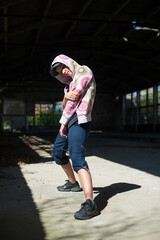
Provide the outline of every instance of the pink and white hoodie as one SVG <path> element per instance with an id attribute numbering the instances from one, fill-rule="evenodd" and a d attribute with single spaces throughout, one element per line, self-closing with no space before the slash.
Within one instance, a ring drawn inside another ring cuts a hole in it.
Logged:
<path id="1" fill-rule="evenodd" d="M 65 55 L 61 54 L 62 55 L 59 55 L 53 60 L 52 65 L 56 63 L 57 62 L 59 62 L 67 66 L 68 66 L 72 73 L 72 80 L 70 77 L 66 77 L 62 76 L 63 75 L 59 73 L 55 78 L 56 78 L 61 82 L 69 85 L 69 90 L 75 89 L 73 91 L 79 93 L 79 97 L 77 101 L 72 101 L 68 100 L 63 112 L 60 122 L 62 124 L 67 125 L 69 120 L 75 112 L 76 111 L 78 119 L 78 124 L 86 123 L 92 120 L 91 118 L 91 114 L 95 98 L 96 90 L 96 83 L 92 72 L 90 68 L 84 65 L 80 65 L 75 61 L 69 57 Z M 63 92 L 66 93 L 67 89 L 66 87 Z"/>

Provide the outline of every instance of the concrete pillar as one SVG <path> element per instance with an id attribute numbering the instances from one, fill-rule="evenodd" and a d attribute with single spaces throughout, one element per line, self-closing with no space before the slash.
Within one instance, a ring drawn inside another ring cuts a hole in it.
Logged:
<path id="1" fill-rule="evenodd" d="M 136 116 L 136 131 L 137 133 L 139 129 L 137 128 L 139 128 L 140 120 L 139 121 L 140 117 L 140 91 L 137 91 L 137 107 L 136 111 L 137 109 Z"/>
<path id="2" fill-rule="evenodd" d="M 123 130 L 124 130 L 126 122 L 126 116 L 125 112 L 126 106 L 126 97 L 127 96 L 123 95 L 123 100 L 122 113 L 122 126 Z"/>
<path id="3" fill-rule="evenodd" d="M 157 86 L 154 86 L 153 89 L 153 107 L 154 105 L 153 109 L 154 113 L 153 111 L 153 132 L 156 132 L 156 128 L 158 119 L 157 120 L 158 117 L 158 113 L 157 115 L 158 111 L 157 105 L 158 107 L 157 99 L 158 101 L 157 94 Z"/>
<path id="4" fill-rule="evenodd" d="M 3 100 L 4 99 L 0 98 L 0 132 L 4 131 L 3 130 L 3 123 L 2 119 L 3 111 Z"/>

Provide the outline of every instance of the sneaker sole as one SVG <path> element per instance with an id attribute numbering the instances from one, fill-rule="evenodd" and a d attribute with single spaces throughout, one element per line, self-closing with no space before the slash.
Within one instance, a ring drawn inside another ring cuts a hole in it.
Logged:
<path id="1" fill-rule="evenodd" d="M 81 187 L 80 189 L 75 190 L 77 189 L 71 189 L 72 192 L 81 192 L 82 191 Z"/>
<path id="2" fill-rule="evenodd" d="M 101 214 L 100 212 L 96 212 L 94 215 L 90 216 L 82 217 L 78 217 L 74 215 L 74 218 L 77 220 L 88 220 Z"/>
<path id="3" fill-rule="evenodd" d="M 58 191 L 63 192 L 79 192 L 83 190 L 81 189 L 76 190 L 74 189 L 62 189 L 62 190 L 57 188 Z"/>

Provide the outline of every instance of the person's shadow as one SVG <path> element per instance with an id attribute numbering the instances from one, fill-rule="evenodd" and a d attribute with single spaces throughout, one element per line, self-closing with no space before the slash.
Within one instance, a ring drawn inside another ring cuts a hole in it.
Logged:
<path id="1" fill-rule="evenodd" d="M 121 182 L 123 183 L 115 183 L 109 186 L 103 187 L 94 187 L 93 189 L 94 193 L 100 192 L 99 193 L 94 199 L 94 201 L 97 205 L 97 207 L 100 212 L 107 206 L 108 202 L 109 199 L 115 195 L 119 193 L 120 193 L 136 189 L 141 188 L 141 186 L 139 185 L 129 183 L 125 183 Z"/>

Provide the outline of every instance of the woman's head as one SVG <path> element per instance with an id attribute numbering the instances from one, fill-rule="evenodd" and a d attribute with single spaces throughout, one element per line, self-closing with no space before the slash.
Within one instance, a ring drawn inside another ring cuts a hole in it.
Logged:
<path id="1" fill-rule="evenodd" d="M 56 67 L 56 72 L 61 74 L 65 77 L 66 76 L 72 77 L 72 73 L 68 66 L 65 65 L 61 63 L 57 66 Z"/>
<path id="2" fill-rule="evenodd" d="M 58 62 L 54 63 L 52 66 L 51 64 L 51 68 L 50 72 L 53 77 L 55 77 L 59 74 L 60 74 L 65 77 L 72 77 L 72 72 L 69 67 L 62 63 Z"/>
<path id="3" fill-rule="evenodd" d="M 56 78 L 58 80 L 64 84 L 68 84 L 68 86 L 73 79 L 76 73 L 76 70 L 80 65 L 71 58 L 63 54 L 60 54 L 54 59 L 51 65 L 50 72 L 51 76 Z"/>

